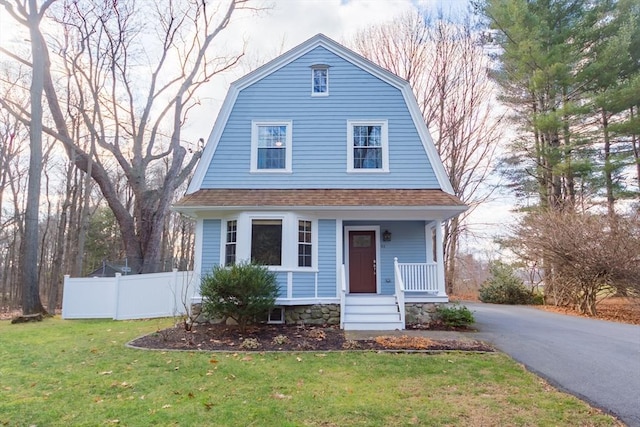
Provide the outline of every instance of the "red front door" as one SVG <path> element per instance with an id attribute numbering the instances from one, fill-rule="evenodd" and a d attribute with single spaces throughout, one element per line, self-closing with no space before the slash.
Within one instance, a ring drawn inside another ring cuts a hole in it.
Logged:
<path id="1" fill-rule="evenodd" d="M 375 231 L 349 231 L 349 293 L 377 293 L 376 269 L 376 248 Z"/>

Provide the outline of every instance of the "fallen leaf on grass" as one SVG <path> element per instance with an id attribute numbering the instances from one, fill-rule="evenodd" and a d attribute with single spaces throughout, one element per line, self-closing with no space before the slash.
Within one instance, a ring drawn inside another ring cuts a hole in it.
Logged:
<path id="1" fill-rule="evenodd" d="M 166 409 L 171 407 L 173 405 L 167 404 L 166 404 L 162 406 L 162 409 Z"/>
<path id="2" fill-rule="evenodd" d="M 104 372 L 100 372 L 99 375 L 111 375 L 113 371 L 102 371 Z"/>
<path id="3" fill-rule="evenodd" d="M 293 397 L 289 395 L 285 395 L 281 393 L 274 393 L 272 396 L 273 398 L 283 400 L 288 400 L 292 398 Z"/>
<path id="4" fill-rule="evenodd" d="M 249 361 L 253 360 L 251 356 L 246 356 L 242 358 L 241 361 Z"/>
<path id="5" fill-rule="evenodd" d="M 302 359 L 300 357 L 296 357 L 296 359 L 298 362 L 302 362 Z"/>

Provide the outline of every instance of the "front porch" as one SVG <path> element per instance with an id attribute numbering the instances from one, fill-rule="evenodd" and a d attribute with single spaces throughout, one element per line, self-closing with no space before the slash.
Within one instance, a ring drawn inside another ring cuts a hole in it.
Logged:
<path id="1" fill-rule="evenodd" d="M 415 306 L 449 302 L 445 289 L 443 254 L 443 238 L 442 221 L 436 220 L 427 221 L 406 220 L 402 221 L 344 221 L 342 229 L 343 255 L 338 279 L 341 311 L 340 320 L 341 328 L 349 330 L 384 330 L 405 329 L 407 306 L 413 312 Z"/>
<path id="2" fill-rule="evenodd" d="M 406 328 L 407 311 L 409 306 L 419 306 L 425 303 L 435 304 L 448 302 L 448 298 L 444 290 L 444 280 L 438 280 L 439 274 L 438 262 L 420 263 L 401 263 L 394 257 L 394 277 L 395 293 L 391 295 L 352 293 L 347 292 L 346 277 L 344 264 L 341 268 L 340 317 L 340 325 L 343 330 L 402 330 Z"/>

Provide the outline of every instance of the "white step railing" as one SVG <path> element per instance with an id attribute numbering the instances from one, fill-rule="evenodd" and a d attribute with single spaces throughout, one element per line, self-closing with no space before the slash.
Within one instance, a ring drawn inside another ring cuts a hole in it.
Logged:
<path id="1" fill-rule="evenodd" d="M 396 260 L 397 268 L 404 284 L 404 290 L 407 292 L 419 292 L 436 293 L 438 292 L 437 269 L 437 263 L 397 263 L 397 258 Z"/>
<path id="2" fill-rule="evenodd" d="M 402 329 L 405 329 L 406 326 L 405 321 L 405 302 L 404 300 L 405 286 L 400 268 L 399 269 L 398 259 L 394 257 L 394 267 L 395 287 L 395 291 L 396 303 L 398 307 L 400 315 L 400 320 L 402 325 Z"/>
<path id="3" fill-rule="evenodd" d="M 346 306 L 346 278 L 345 267 L 343 263 L 340 267 L 339 277 L 340 283 L 340 325 L 341 329 L 344 329 L 345 312 Z"/>

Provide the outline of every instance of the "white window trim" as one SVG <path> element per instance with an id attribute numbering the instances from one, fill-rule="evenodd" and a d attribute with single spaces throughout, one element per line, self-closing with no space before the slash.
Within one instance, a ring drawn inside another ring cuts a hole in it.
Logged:
<path id="1" fill-rule="evenodd" d="M 305 216 L 300 216 L 296 215 L 295 222 L 295 227 L 296 233 L 295 238 L 296 246 L 296 253 L 295 268 L 299 269 L 299 271 L 318 271 L 318 223 L 317 219 Z M 312 252 L 311 267 L 302 267 L 298 265 L 298 243 L 299 245 L 298 231 L 299 221 L 307 221 L 311 222 L 311 240 Z"/>
<path id="2" fill-rule="evenodd" d="M 238 230 L 238 226 L 237 217 L 230 217 L 220 221 L 222 222 L 221 239 L 221 256 L 222 260 L 221 265 L 226 265 L 226 251 L 228 242 L 227 241 L 228 223 L 232 221 L 236 221 L 236 241 L 232 244 L 234 244 L 236 248 L 235 261 L 237 264 L 238 260 L 237 254 L 238 236 L 237 232 Z"/>
<path id="3" fill-rule="evenodd" d="M 226 221 L 237 220 L 236 243 L 236 263 L 251 260 L 251 248 L 252 224 L 253 220 L 282 220 L 282 242 L 281 265 L 277 266 L 267 266 L 270 271 L 285 272 L 318 272 L 318 219 L 308 215 L 301 215 L 290 212 L 246 212 L 223 219 L 222 223 L 226 232 Z M 298 267 L 298 220 L 311 221 L 312 225 L 312 267 Z M 221 250 L 221 265 L 224 265 L 225 253 Z"/>
<path id="4" fill-rule="evenodd" d="M 324 97 L 329 96 L 329 66 L 325 65 L 315 65 L 317 66 L 312 66 L 311 71 L 311 97 Z M 314 92 L 314 72 L 317 70 L 326 70 L 326 92 Z"/>
<path id="5" fill-rule="evenodd" d="M 252 121 L 251 132 L 251 158 L 250 173 L 292 173 L 292 131 L 292 121 Z M 258 169 L 258 126 L 287 126 L 287 134 L 285 144 L 285 169 Z"/>
<path id="6" fill-rule="evenodd" d="M 389 173 L 389 153 L 388 130 L 388 120 L 377 119 L 373 120 L 347 120 L 347 173 Z M 354 126 L 381 126 L 382 150 L 382 168 L 376 169 L 358 168 L 354 168 L 353 163 L 354 159 L 353 134 L 353 130 Z"/>

